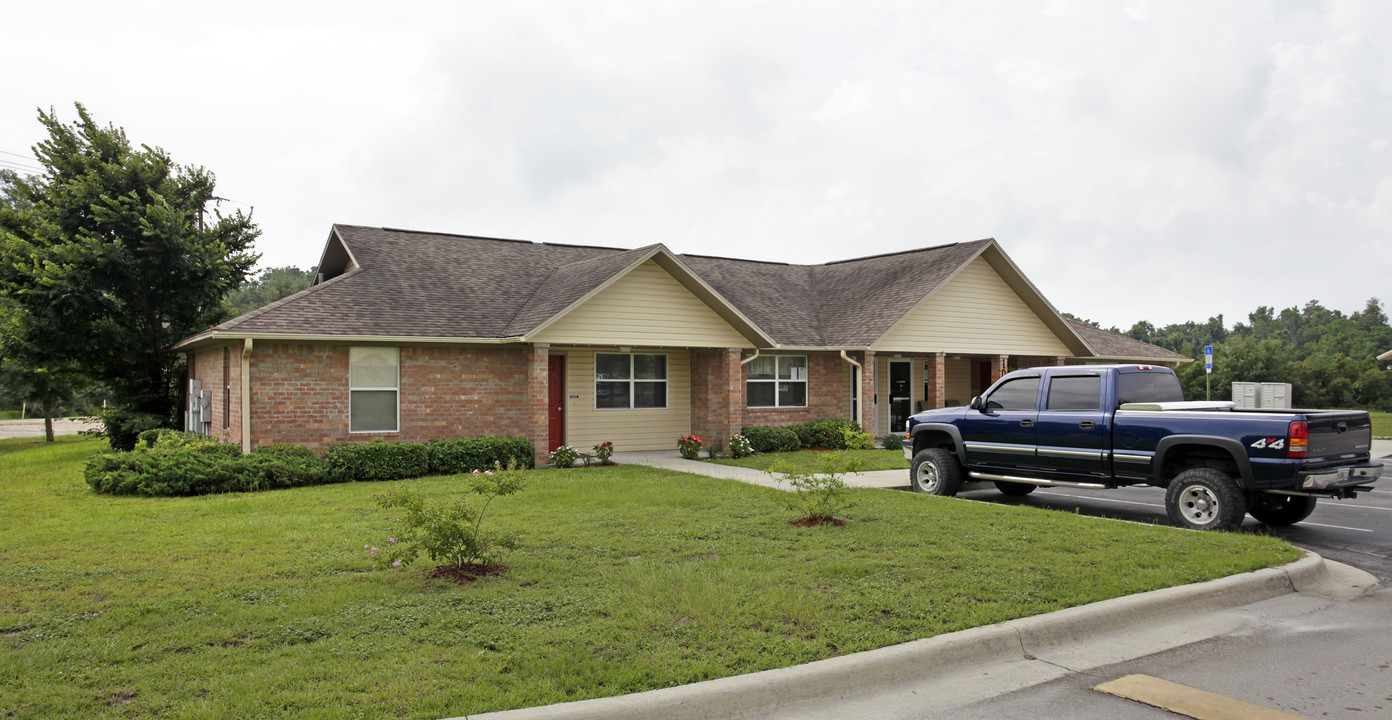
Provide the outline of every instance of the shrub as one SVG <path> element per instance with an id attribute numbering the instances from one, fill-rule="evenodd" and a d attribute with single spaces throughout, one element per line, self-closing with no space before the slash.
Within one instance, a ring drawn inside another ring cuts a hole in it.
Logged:
<path id="1" fill-rule="evenodd" d="M 116 495 L 181 496 L 259 489 L 246 467 L 237 446 L 212 441 L 202 443 L 168 447 L 159 451 L 101 453 L 90 459 L 84 469 L 84 478 L 94 491 Z"/>
<path id="2" fill-rule="evenodd" d="M 885 436 L 882 441 L 883 447 L 887 450 L 902 450 L 903 446 L 903 438 L 899 435 L 895 433 L 890 433 Z"/>
<path id="3" fill-rule="evenodd" d="M 573 447 L 563 445 L 558 447 L 550 453 L 549 458 L 553 466 L 560 468 L 569 468 L 574 466 L 579 454 Z"/>
<path id="4" fill-rule="evenodd" d="M 790 507 L 799 511 L 806 520 L 829 520 L 834 518 L 836 512 L 848 506 L 847 487 L 843 479 L 844 474 L 860 472 L 864 467 L 864 461 L 843 450 L 821 454 L 818 458 L 819 469 L 815 472 L 799 469 L 780 460 L 768 468 L 767 472 L 781 482 L 790 485 L 793 491 L 788 498 Z"/>
<path id="5" fill-rule="evenodd" d="M 151 414 L 115 409 L 108 410 L 101 415 L 103 429 L 102 434 L 107 438 L 111 448 L 117 451 L 131 451 L 140 439 L 140 434 L 148 430 L 159 428 L 165 423 L 164 418 Z"/>
<path id="6" fill-rule="evenodd" d="M 809 422 L 790 426 L 787 429 L 796 435 L 800 448 L 810 448 L 819 444 L 814 439 L 813 423 Z"/>
<path id="7" fill-rule="evenodd" d="M 246 471 L 257 486 L 245 488 L 249 490 L 271 489 L 323 484 L 330 481 L 323 462 L 313 451 L 302 446 L 283 444 L 270 444 L 257 447 L 253 453 L 242 460 Z"/>
<path id="8" fill-rule="evenodd" d="M 794 451 L 801 447 L 797 434 L 788 428 L 777 428 L 766 426 L 751 426 L 743 428 L 742 433 L 750 442 L 754 451 L 759 452 L 775 452 Z"/>
<path id="9" fill-rule="evenodd" d="M 611 460 L 614 450 L 613 442 L 605 441 L 593 446 L 594 453 L 601 465 L 606 465 L 611 464 Z"/>
<path id="10" fill-rule="evenodd" d="M 535 460 L 530 439 L 523 437 L 479 436 L 453 439 L 433 440 L 428 444 L 428 457 L 431 474 L 451 475 L 492 468 L 496 465 L 506 465 L 513 463 L 520 467 L 533 468 Z"/>
<path id="11" fill-rule="evenodd" d="M 469 475 L 470 491 L 485 497 L 482 508 L 474 509 L 464 497 L 452 503 L 447 501 L 438 505 L 429 504 L 416 489 L 400 488 L 377 499 L 382 508 L 404 508 L 403 528 L 389 540 L 388 560 L 394 565 L 411 563 L 422 550 L 435 562 L 446 562 L 460 568 L 475 562 L 486 566 L 496 564 L 501 549 L 515 549 L 516 543 L 512 537 L 483 531 L 481 527 L 486 510 L 494 498 L 519 492 L 525 485 L 524 469 L 513 463 L 505 468 L 500 465 L 489 471 L 475 471 Z M 377 549 L 369 547 L 375 556 Z"/>
<path id="12" fill-rule="evenodd" d="M 738 434 L 731 437 L 729 444 L 731 457 L 738 459 L 744 457 L 751 455 L 753 451 L 750 441 L 744 435 Z"/>
<path id="13" fill-rule="evenodd" d="M 842 449 L 861 450 L 872 449 L 874 446 L 873 437 L 868 433 L 862 433 L 848 427 L 842 430 Z"/>
<path id="14" fill-rule="evenodd" d="M 701 438 L 695 435 L 686 435 L 678 438 L 677 445 L 682 458 L 689 460 L 693 460 L 698 459 L 702 444 Z"/>
<path id="15" fill-rule="evenodd" d="M 366 443 L 342 442 L 329 444 L 324 457 L 325 473 L 335 481 L 383 481 L 419 477 L 429 473 L 430 467 L 428 446 L 424 444 L 383 440 L 379 438 Z"/>

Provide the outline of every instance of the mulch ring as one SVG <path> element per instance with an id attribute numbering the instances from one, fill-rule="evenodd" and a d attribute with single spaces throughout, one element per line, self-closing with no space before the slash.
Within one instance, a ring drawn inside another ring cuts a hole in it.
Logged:
<path id="1" fill-rule="evenodd" d="M 509 569 L 505 565 L 493 565 L 487 566 L 476 563 L 471 563 L 462 567 L 446 565 L 436 567 L 428 577 L 432 579 L 450 579 L 459 584 L 469 584 L 482 577 L 499 577 Z"/>
<path id="2" fill-rule="evenodd" d="M 832 517 L 824 517 L 820 518 L 801 518 L 789 521 L 789 524 L 795 527 L 810 527 L 824 525 L 829 525 L 837 527 L 841 527 L 845 525 L 844 521 L 838 518 Z"/>

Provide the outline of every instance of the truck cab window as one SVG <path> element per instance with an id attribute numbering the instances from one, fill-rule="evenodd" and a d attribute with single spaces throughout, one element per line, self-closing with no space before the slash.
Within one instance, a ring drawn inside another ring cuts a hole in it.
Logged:
<path id="1" fill-rule="evenodd" d="M 1086 376 L 1054 376 L 1050 381 L 1046 406 L 1047 410 L 1100 410 L 1101 380 L 1096 374 Z"/>
<path id="2" fill-rule="evenodd" d="M 989 410 L 1022 411 L 1036 410 L 1037 400 L 1040 378 L 1036 377 L 1027 377 L 1012 380 L 1002 385 L 988 396 L 985 407 Z"/>

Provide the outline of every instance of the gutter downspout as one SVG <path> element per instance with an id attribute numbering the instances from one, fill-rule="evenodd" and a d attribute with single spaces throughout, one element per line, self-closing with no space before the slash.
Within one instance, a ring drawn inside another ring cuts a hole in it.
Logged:
<path id="1" fill-rule="evenodd" d="M 241 372 L 240 387 L 242 453 L 247 454 L 251 453 L 250 384 L 250 362 L 254 341 L 250 338 L 245 338 L 241 357 L 240 368 Z"/>
<path id="2" fill-rule="evenodd" d="M 747 364 L 755 359 L 759 357 L 760 353 L 761 352 L 759 348 L 755 348 L 754 354 L 748 358 L 741 360 L 740 365 L 743 366 Z"/>
<path id="3" fill-rule="evenodd" d="M 846 350 L 842 349 L 839 354 L 843 360 L 856 368 L 856 388 L 855 392 L 856 406 L 856 415 L 863 415 L 863 365 L 849 357 Z M 861 419 L 860 416 L 852 419 L 859 424 Z"/>

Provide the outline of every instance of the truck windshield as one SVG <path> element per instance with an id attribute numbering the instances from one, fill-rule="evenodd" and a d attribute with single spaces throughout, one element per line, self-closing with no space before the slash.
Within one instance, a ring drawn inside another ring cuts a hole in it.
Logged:
<path id="1" fill-rule="evenodd" d="M 1168 372 L 1140 371 L 1141 372 L 1121 373 L 1118 377 L 1118 404 L 1135 403 L 1180 402 L 1184 400 L 1182 389 L 1176 376 Z"/>

